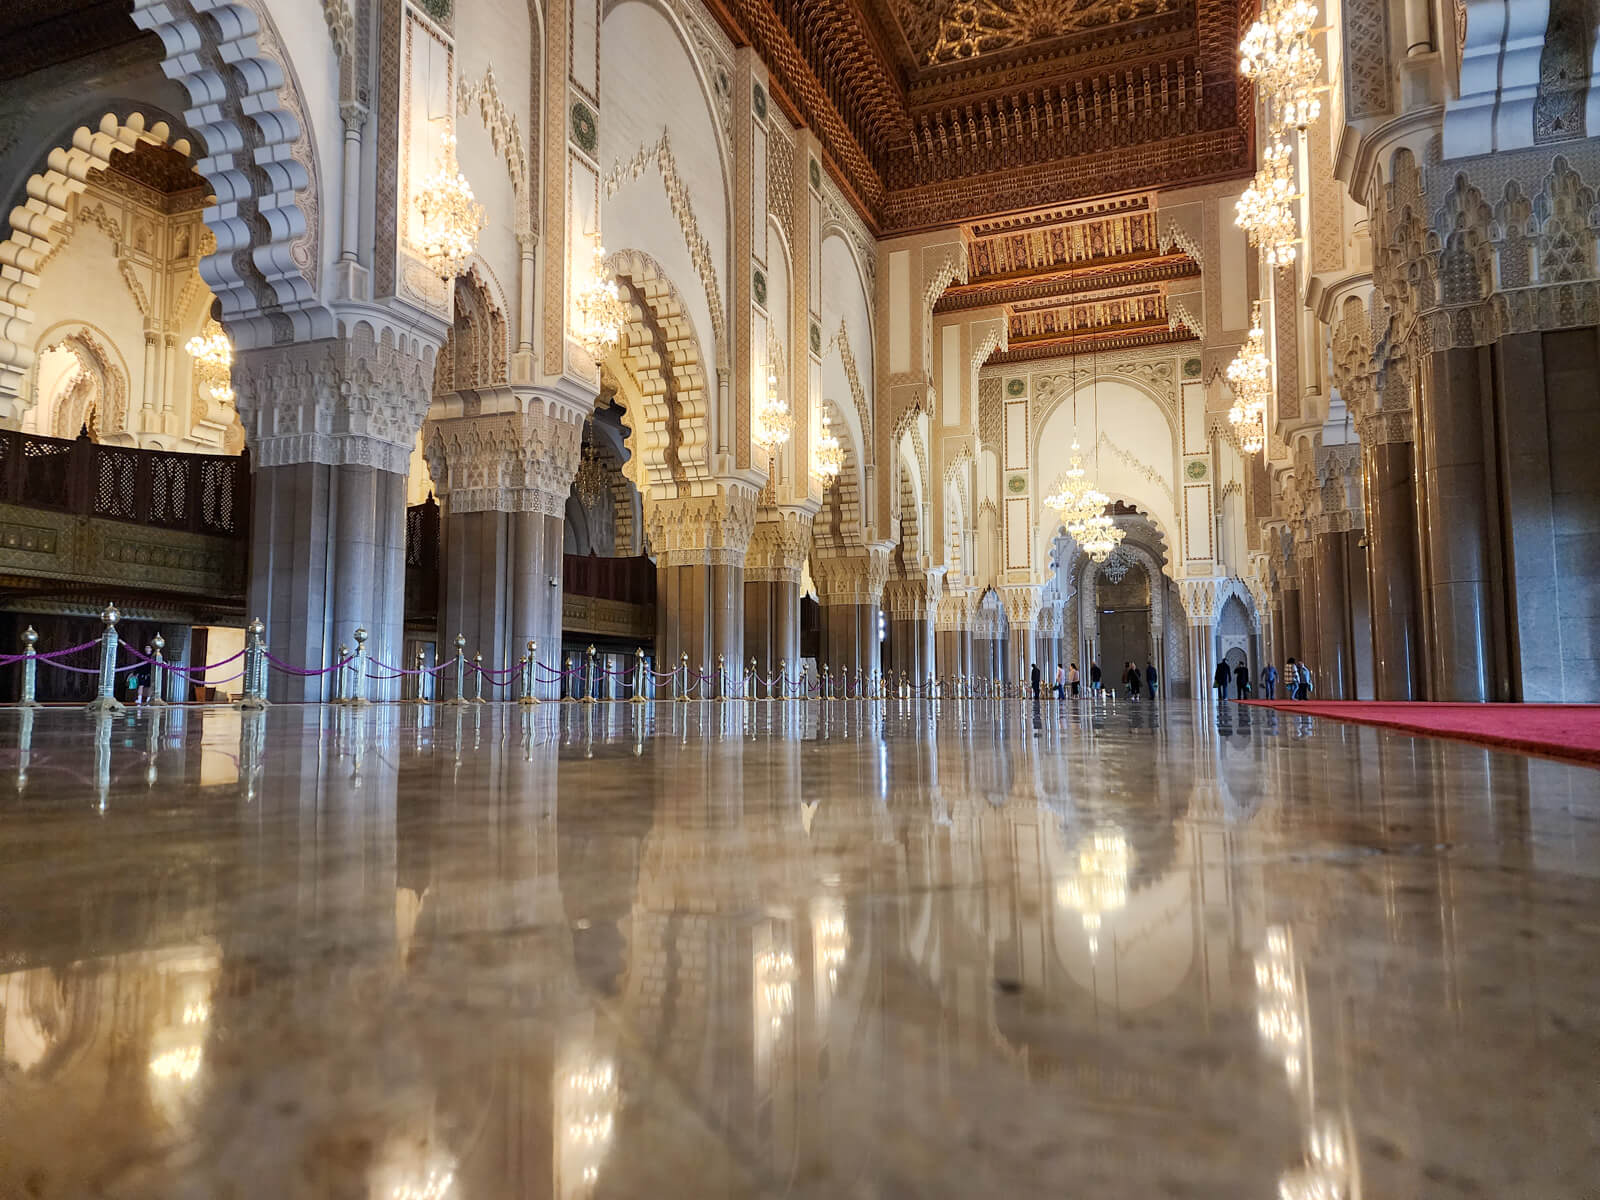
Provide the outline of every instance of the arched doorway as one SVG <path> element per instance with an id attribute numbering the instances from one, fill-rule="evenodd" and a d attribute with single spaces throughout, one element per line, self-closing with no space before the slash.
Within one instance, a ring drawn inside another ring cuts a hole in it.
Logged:
<path id="1" fill-rule="evenodd" d="M 1144 564 L 1130 555 L 1118 551 L 1099 567 L 1096 588 L 1100 631 L 1101 665 L 1108 683 L 1121 681 L 1129 661 L 1141 667 L 1155 654 L 1151 639 L 1152 581 Z"/>

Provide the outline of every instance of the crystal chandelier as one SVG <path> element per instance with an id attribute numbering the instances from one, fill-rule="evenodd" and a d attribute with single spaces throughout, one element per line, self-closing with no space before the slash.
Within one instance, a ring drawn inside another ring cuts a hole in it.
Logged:
<path id="1" fill-rule="evenodd" d="M 1125 537 L 1125 531 L 1116 525 L 1113 518 L 1102 511 L 1089 519 L 1085 524 L 1084 535 L 1078 541 L 1093 563 L 1105 563 Z"/>
<path id="2" fill-rule="evenodd" d="M 843 450 L 839 440 L 831 431 L 831 423 L 828 411 L 824 407 L 820 420 L 820 431 L 815 452 L 816 472 L 823 481 L 825 487 L 837 479 L 842 470 L 843 460 Z"/>
<path id="3" fill-rule="evenodd" d="M 1264 151 L 1262 164 L 1253 181 L 1236 203 L 1236 224 L 1246 232 L 1250 243 L 1261 248 L 1269 266 L 1287 266 L 1293 263 L 1297 253 L 1299 233 L 1295 203 L 1300 197 L 1295 191 L 1295 177 L 1290 146 L 1285 140 L 1275 139 Z"/>
<path id="4" fill-rule="evenodd" d="M 775 347 L 768 346 L 769 368 L 767 377 L 765 398 L 755 412 L 751 439 L 771 457 L 788 441 L 792 431 L 792 417 L 787 403 L 779 392 Z"/>
<path id="5" fill-rule="evenodd" d="M 233 358 L 233 349 L 229 338 L 216 321 L 210 321 L 202 334 L 188 340 L 184 348 L 194 361 L 194 371 L 199 380 L 207 386 L 213 398 L 219 402 L 230 403 L 236 398 L 231 383 L 231 369 Z"/>
<path id="6" fill-rule="evenodd" d="M 448 281 L 460 275 L 476 248 L 477 239 L 485 224 L 485 209 L 476 200 L 470 186 L 457 166 L 455 151 L 456 138 L 448 132 L 441 137 L 441 155 L 434 173 L 422 183 L 416 202 L 422 221 L 420 249 L 440 278 Z"/>
<path id="7" fill-rule="evenodd" d="M 1261 304 L 1259 300 L 1253 304 L 1251 327 L 1248 340 L 1227 368 L 1226 376 L 1234 396 L 1234 403 L 1229 412 L 1229 420 L 1246 454 L 1260 453 L 1265 441 L 1264 428 L 1267 404 L 1272 394 L 1271 361 L 1266 353 L 1261 315 Z"/>
<path id="8" fill-rule="evenodd" d="M 578 326 L 575 332 L 579 341 L 596 360 L 602 358 L 618 344 L 627 313 L 617 284 L 605 266 L 605 251 L 597 234 L 594 239 L 589 282 L 577 297 Z"/>
<path id="9" fill-rule="evenodd" d="M 1321 106 L 1317 81 L 1322 69 L 1322 60 L 1310 43 L 1316 28 L 1318 8 L 1307 0 L 1288 0 L 1276 3 L 1269 1 L 1248 31 L 1239 46 L 1241 74 L 1255 83 L 1263 96 L 1268 97 L 1275 107 L 1272 127 L 1274 135 L 1289 127 L 1303 129 L 1319 117 Z"/>
<path id="10" fill-rule="evenodd" d="M 1068 469 L 1057 477 L 1051 492 L 1044 499 L 1044 504 L 1056 511 L 1069 532 L 1103 509 L 1105 501 L 1088 480 L 1079 444 L 1075 437 L 1071 447 L 1071 455 Z"/>
<path id="11" fill-rule="evenodd" d="M 610 489 L 605 472 L 593 443 L 587 438 L 582 442 L 580 463 L 574 482 L 574 487 L 580 501 L 586 509 L 593 509 Z"/>

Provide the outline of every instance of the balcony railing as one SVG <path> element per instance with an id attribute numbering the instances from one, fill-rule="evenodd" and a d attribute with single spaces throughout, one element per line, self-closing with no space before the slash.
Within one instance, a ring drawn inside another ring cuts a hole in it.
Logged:
<path id="1" fill-rule="evenodd" d="M 70 440 L 0 430 L 0 502 L 210 536 L 243 539 L 249 534 L 250 468 L 244 456 L 203 455 L 137 449 L 94 443 L 86 437 Z"/>

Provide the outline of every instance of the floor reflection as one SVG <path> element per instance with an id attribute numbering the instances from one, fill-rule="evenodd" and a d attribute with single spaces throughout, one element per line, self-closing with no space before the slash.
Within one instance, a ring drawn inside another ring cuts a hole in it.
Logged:
<path id="1" fill-rule="evenodd" d="M 178 1197 L 319 1195 L 384 1200 L 672 1195 L 1179 1195 L 1313 1200 L 1467 1192 L 1552 1196 L 1599 1173 L 1590 1120 L 1599 995 L 1590 970 L 1600 886 L 1597 776 L 1579 768 L 1236 706 L 887 702 L 144 711 L 95 720 L 67 711 L 0 712 L 0 930 L 0 1195 Z"/>

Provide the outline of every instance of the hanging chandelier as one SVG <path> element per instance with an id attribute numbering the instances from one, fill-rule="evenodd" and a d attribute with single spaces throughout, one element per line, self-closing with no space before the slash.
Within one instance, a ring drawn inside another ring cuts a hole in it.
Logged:
<path id="1" fill-rule="evenodd" d="M 1256 84 L 1261 93 L 1274 104 L 1273 133 L 1288 127 L 1304 129 L 1320 115 L 1319 80 L 1323 62 L 1311 44 L 1319 9 L 1307 0 L 1290 0 L 1275 3 L 1269 0 L 1260 16 L 1249 29 L 1239 45 L 1241 74 Z"/>
<path id="2" fill-rule="evenodd" d="M 1099 495 L 1088 480 L 1077 438 L 1072 442 L 1069 466 L 1054 482 L 1051 493 L 1045 496 L 1044 504 L 1057 512 L 1062 523 L 1070 530 L 1103 508 L 1104 501 L 1095 499 Z"/>
<path id="3" fill-rule="evenodd" d="M 478 237 L 485 225 L 486 215 L 483 206 L 477 202 L 470 186 L 458 168 L 455 151 L 456 138 L 448 132 L 441 137 L 441 154 L 434 173 L 422 184 L 416 202 L 422 221 L 419 249 L 442 280 L 449 281 L 462 274 L 476 247 Z"/>
<path id="4" fill-rule="evenodd" d="M 769 362 L 773 363 L 768 372 L 765 398 L 754 414 L 752 439 L 770 457 L 790 439 L 793 423 L 789 408 L 779 391 L 776 363 L 773 349 L 769 347 Z"/>
<path id="5" fill-rule="evenodd" d="M 1262 164 L 1253 181 L 1236 203 L 1236 225 L 1246 232 L 1249 242 L 1261 249 L 1269 266 L 1287 266 L 1293 263 L 1297 254 L 1299 231 L 1295 203 L 1301 197 L 1295 191 L 1295 179 L 1291 148 L 1285 140 L 1274 140 L 1264 151 Z"/>
<path id="6" fill-rule="evenodd" d="M 1229 420 L 1246 455 L 1261 452 L 1265 442 L 1264 428 L 1267 405 L 1272 395 L 1272 363 L 1265 350 L 1264 331 L 1261 315 L 1261 304 L 1259 300 L 1253 303 L 1251 327 L 1247 341 L 1227 368 L 1226 376 L 1235 399 L 1229 413 Z"/>
<path id="7" fill-rule="evenodd" d="M 1068 469 L 1057 481 L 1052 495 L 1046 498 L 1045 503 L 1060 512 L 1068 533 L 1094 562 L 1103 563 L 1125 535 L 1104 511 L 1111 499 L 1091 482 L 1083 466 L 1078 443 L 1075 437 Z M 1095 428 L 1098 433 L 1098 375 L 1096 358 L 1092 370 Z M 1074 390 L 1074 425 L 1076 429 L 1076 390 Z"/>
<path id="8" fill-rule="evenodd" d="M 1104 564 L 1124 539 L 1126 532 L 1116 525 L 1113 518 L 1102 511 L 1087 520 L 1084 537 L 1079 541 L 1091 561 Z"/>
<path id="9" fill-rule="evenodd" d="M 820 431 L 815 452 L 816 472 L 823 481 L 825 487 L 837 479 L 842 470 L 843 460 L 843 450 L 839 440 L 831 431 L 831 423 L 828 411 L 824 407 L 820 420 Z"/>
<path id="10" fill-rule="evenodd" d="M 605 251 L 597 233 L 594 237 L 589 282 L 577 296 L 578 323 L 575 332 L 578 340 L 596 361 L 602 358 L 619 344 L 622 328 L 627 319 L 627 311 L 621 298 L 619 286 L 605 266 Z"/>
<path id="11" fill-rule="evenodd" d="M 188 340 L 184 348 L 194 361 L 194 370 L 198 379 L 207 386 L 213 398 L 219 402 L 230 403 L 236 398 L 231 383 L 231 368 L 233 360 L 233 350 L 230 340 L 217 322 L 213 320 L 208 323 L 203 333 Z"/>
<path id="12" fill-rule="evenodd" d="M 592 441 L 587 438 L 582 442 L 580 463 L 574 482 L 574 486 L 579 500 L 586 509 L 593 509 L 610 490 L 605 471 Z"/>

